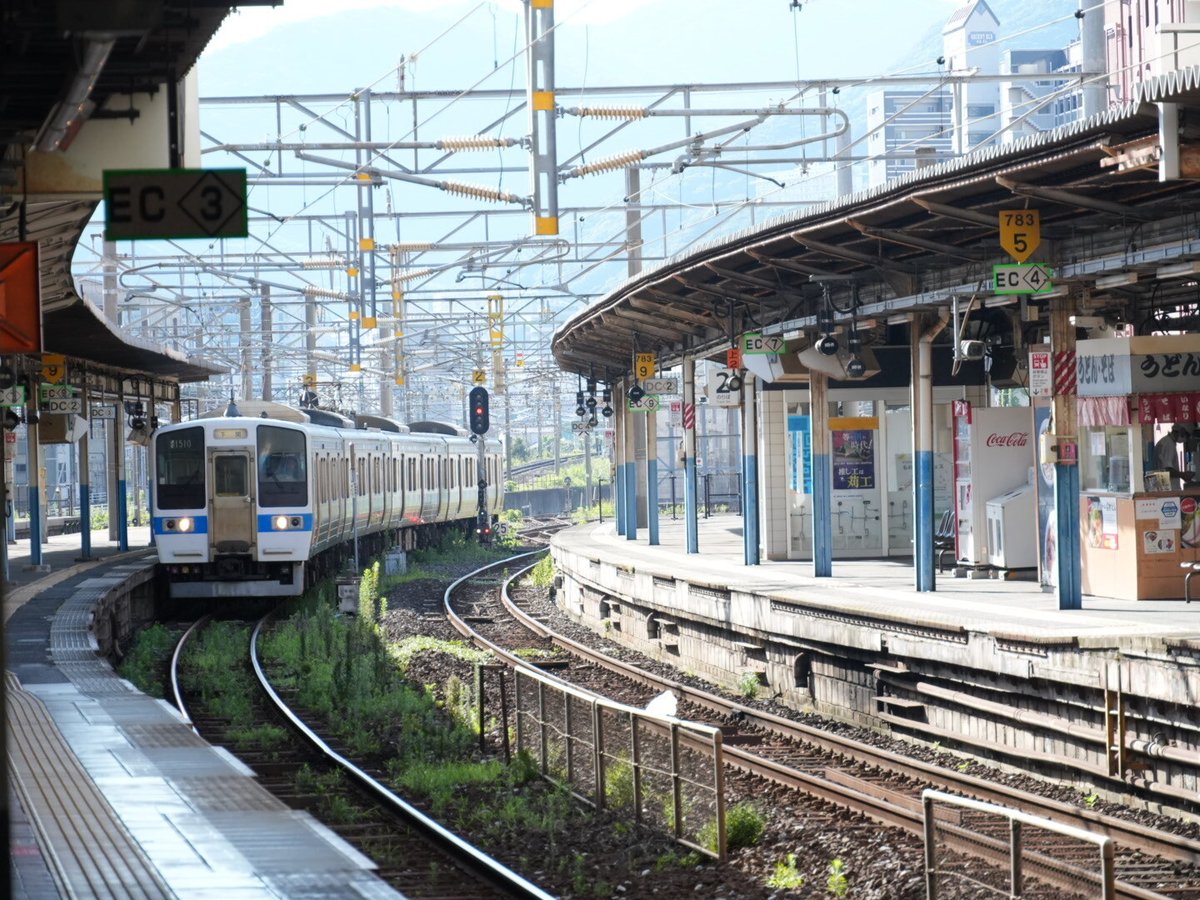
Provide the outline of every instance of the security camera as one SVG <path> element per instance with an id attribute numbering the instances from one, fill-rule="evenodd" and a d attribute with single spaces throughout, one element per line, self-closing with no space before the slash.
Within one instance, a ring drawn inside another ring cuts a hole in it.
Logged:
<path id="1" fill-rule="evenodd" d="M 985 342 L 977 340 L 962 340 L 959 346 L 959 355 L 960 359 L 969 360 L 980 360 L 984 358 L 986 350 L 986 346 Z"/>
<path id="2" fill-rule="evenodd" d="M 838 351 L 838 342 L 833 336 L 827 334 L 817 342 L 816 347 L 821 354 L 828 356 L 836 355 Z"/>

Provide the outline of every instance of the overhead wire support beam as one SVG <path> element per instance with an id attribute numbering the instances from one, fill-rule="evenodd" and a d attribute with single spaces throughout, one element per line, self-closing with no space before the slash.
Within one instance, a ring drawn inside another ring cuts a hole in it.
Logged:
<path id="1" fill-rule="evenodd" d="M 555 235 L 559 233 L 555 87 L 554 70 L 554 13 L 553 0 L 525 0 L 528 105 L 529 113 L 531 192 L 533 219 L 533 233 L 537 235 Z"/>

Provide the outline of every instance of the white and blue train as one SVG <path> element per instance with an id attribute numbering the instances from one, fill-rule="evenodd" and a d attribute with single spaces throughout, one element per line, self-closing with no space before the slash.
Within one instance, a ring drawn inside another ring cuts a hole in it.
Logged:
<path id="1" fill-rule="evenodd" d="M 251 401 L 191 420 L 158 428 L 152 436 L 152 524 L 158 556 L 172 598 L 279 597 L 297 595 L 318 578 L 335 570 L 349 557 L 357 540 L 368 554 L 392 545 L 410 549 L 436 543 L 444 533 L 489 528 L 502 503 L 502 444 L 488 439 L 481 467 L 478 449 L 462 429 L 428 421 L 406 426 L 381 417 L 359 416 L 354 420 L 327 411 L 293 408 L 273 403 Z"/>

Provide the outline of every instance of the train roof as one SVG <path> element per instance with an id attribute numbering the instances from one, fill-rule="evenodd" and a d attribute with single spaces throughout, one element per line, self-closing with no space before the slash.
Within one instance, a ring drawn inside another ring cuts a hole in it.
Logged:
<path id="1" fill-rule="evenodd" d="M 242 417 L 251 418 L 268 418 L 301 423 L 310 421 L 303 411 L 274 401 L 253 400 L 231 401 L 225 406 L 214 407 L 196 416 L 201 419 L 210 418 Z"/>
<path id="2" fill-rule="evenodd" d="M 427 420 L 410 423 L 408 427 L 412 433 L 437 434 L 449 436 L 465 437 L 467 433 L 466 429 L 452 424 L 438 421 Z"/>
<path id="3" fill-rule="evenodd" d="M 392 419 L 386 417 L 367 414 L 356 414 L 354 418 L 355 425 L 359 428 L 373 428 L 388 432 L 399 433 L 406 433 L 410 431 L 410 427 Z"/>

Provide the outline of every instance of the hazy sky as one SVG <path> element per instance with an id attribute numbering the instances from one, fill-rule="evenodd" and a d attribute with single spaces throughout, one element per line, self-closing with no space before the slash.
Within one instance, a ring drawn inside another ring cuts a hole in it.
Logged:
<path id="1" fill-rule="evenodd" d="M 798 10 L 785 0 L 560 0 L 555 6 L 558 77 L 561 83 L 660 83 L 664 81 L 741 81 L 883 73 L 933 28 L 939 28 L 959 2 L 955 0 L 804 0 Z M 494 76 L 506 87 L 510 72 L 502 64 L 520 50 L 522 4 L 516 0 L 498 0 L 492 3 L 456 0 L 434 4 L 427 0 L 338 0 L 336 13 L 328 0 L 287 0 L 279 7 L 248 7 L 231 14 L 202 60 L 203 92 L 210 78 L 219 93 L 239 84 L 244 92 L 313 90 L 306 82 L 320 77 L 328 90 L 351 80 L 364 85 L 382 78 L 384 88 L 401 57 L 418 57 L 413 74 L 438 81 L 448 77 L 458 86 L 475 83 L 501 64 Z M 260 52 L 249 63 L 235 48 L 248 45 Z M 238 66 L 220 65 L 237 58 Z"/>

